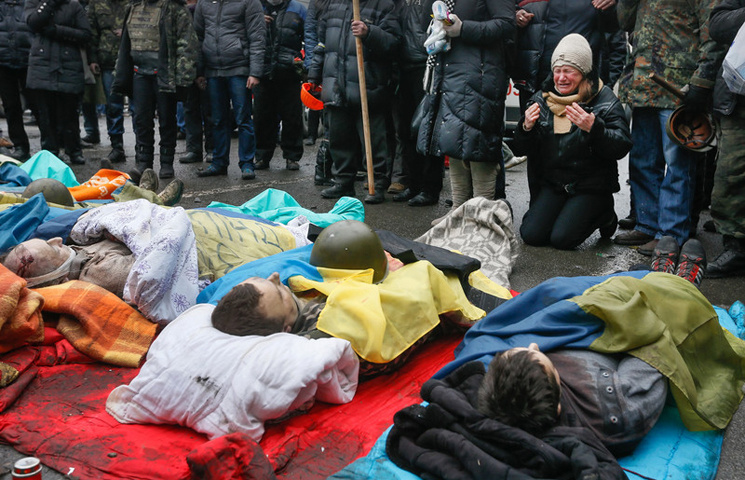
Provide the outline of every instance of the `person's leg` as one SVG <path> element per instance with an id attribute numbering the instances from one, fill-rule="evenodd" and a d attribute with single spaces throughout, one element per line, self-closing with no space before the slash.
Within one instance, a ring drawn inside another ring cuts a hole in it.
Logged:
<path id="1" fill-rule="evenodd" d="M 424 68 L 417 68 L 408 70 L 401 69 L 397 98 L 396 103 L 398 112 L 397 133 L 397 138 L 400 145 L 401 170 L 397 181 L 409 189 L 393 197 L 395 201 L 402 201 L 411 199 L 423 191 L 423 171 L 426 160 L 424 156 L 416 151 L 416 137 L 412 136 L 411 125 L 413 115 L 424 95 L 424 90 L 421 88 Z M 396 174 L 394 170 L 394 179 Z"/>
<path id="2" fill-rule="evenodd" d="M 313 145 L 317 139 L 322 111 L 312 110 L 308 110 L 308 119 L 307 117 L 308 133 L 307 139 L 304 145 Z"/>
<path id="3" fill-rule="evenodd" d="M 254 178 L 253 172 L 255 167 L 255 157 L 257 150 L 255 133 L 252 112 L 251 91 L 246 88 L 247 77 L 243 76 L 236 76 L 229 79 L 229 87 L 235 122 L 238 127 L 238 155 L 239 165 L 244 179 L 250 179 Z"/>
<path id="4" fill-rule="evenodd" d="M 104 92 L 106 99 L 106 115 L 107 131 L 111 142 L 112 150 L 107 158 L 114 163 L 126 161 L 124 151 L 123 139 L 124 129 L 124 97 L 120 94 L 111 93 L 111 88 L 114 78 L 114 71 L 110 70 L 103 70 L 101 76 Z"/>
<path id="5" fill-rule="evenodd" d="M 369 112 L 369 122 L 374 178 L 375 195 L 367 194 L 364 200 L 366 203 L 375 204 L 383 202 L 385 192 L 390 184 L 388 157 L 388 143 L 389 133 L 387 129 L 390 125 L 386 118 L 390 115 L 386 108 L 372 108 Z M 357 120 L 357 133 L 361 146 L 364 141 L 364 133 L 361 114 Z M 364 149 L 360 149 L 360 155 L 364 154 Z"/>
<path id="6" fill-rule="evenodd" d="M 32 94 L 35 100 L 38 110 L 38 124 L 40 135 L 41 148 L 59 156 L 59 145 L 57 139 L 56 127 L 52 118 L 56 113 L 56 106 L 54 102 L 54 93 L 46 90 L 34 90 Z"/>
<path id="7" fill-rule="evenodd" d="M 470 162 L 470 166 L 472 179 L 473 193 L 473 197 L 482 197 L 491 200 L 495 199 L 496 186 L 500 165 L 495 162 Z"/>
<path id="8" fill-rule="evenodd" d="M 587 239 L 601 224 L 608 219 L 608 212 L 613 211 L 614 205 L 612 194 L 580 194 L 568 198 L 555 221 L 550 238 L 550 244 L 555 248 L 563 250 L 570 250 L 575 248 Z"/>
<path id="9" fill-rule="evenodd" d="M 23 110 L 21 100 L 21 86 L 25 80 L 26 69 L 14 69 L 3 66 L 0 66 L 0 98 L 3 104 L 6 119 L 8 127 L 8 135 L 14 146 L 14 153 L 22 157 L 17 159 L 24 161 L 28 158 L 29 150 L 29 140 L 24 128 L 23 119 Z"/>
<path id="10" fill-rule="evenodd" d="M 57 104 L 57 117 L 58 127 L 61 128 L 62 138 L 64 142 L 66 152 L 72 164 L 83 164 L 85 161 L 82 152 L 77 107 L 80 103 L 80 95 L 60 92 L 55 92 Z"/>
<path id="11" fill-rule="evenodd" d="M 681 246 L 689 237 L 691 229 L 691 217 L 694 195 L 696 159 L 694 153 L 674 143 L 664 131 L 667 120 L 673 110 L 660 110 L 659 115 L 659 121 L 664 159 L 667 167 L 659 189 L 658 238 L 663 235 L 673 236 Z"/>
<path id="12" fill-rule="evenodd" d="M 356 114 L 345 108 L 328 106 L 326 110 L 328 125 L 329 146 L 333 163 L 331 169 L 334 185 L 322 191 L 321 195 L 325 198 L 338 198 L 342 196 L 354 196 L 354 181 L 362 149 L 356 127 L 356 117 L 360 114 Z"/>
<path id="13" fill-rule="evenodd" d="M 85 92 L 82 98 L 81 106 L 85 135 L 82 139 L 82 141 L 88 144 L 96 144 L 100 143 L 100 132 L 98 124 L 98 116 L 96 108 L 96 91 L 97 85 L 93 84 L 94 85 L 85 85 Z"/>
<path id="14" fill-rule="evenodd" d="M 260 169 L 264 169 L 268 168 L 277 144 L 277 135 L 279 124 L 279 116 L 277 104 L 280 100 L 279 97 L 280 93 L 276 86 L 275 80 L 263 80 L 253 89 L 254 99 L 255 119 L 254 117 L 256 153 L 256 166 Z"/>
<path id="15" fill-rule="evenodd" d="M 209 93 L 205 90 L 198 90 L 201 108 L 204 142 L 204 152 L 208 155 L 210 160 L 214 147 L 213 127 L 212 120 L 211 106 Z"/>
<path id="16" fill-rule="evenodd" d="M 231 141 L 230 134 L 232 121 L 230 118 L 230 97 L 228 89 L 228 78 L 224 77 L 211 77 L 207 79 L 211 110 L 213 138 L 214 142 L 213 157 L 210 166 L 202 172 L 214 171 L 225 175 L 229 164 L 230 142 Z"/>
<path id="17" fill-rule="evenodd" d="M 660 207 L 660 189 L 665 173 L 665 162 L 663 148 L 664 125 L 660 120 L 660 110 L 653 108 L 635 108 L 633 112 L 632 129 L 632 138 L 633 146 L 629 154 L 629 175 L 632 194 L 634 198 L 637 223 L 635 230 L 651 236 L 656 236 L 660 229 L 659 223 Z"/>
<path id="18" fill-rule="evenodd" d="M 158 92 L 157 97 L 158 119 L 160 139 L 159 143 L 160 165 L 159 178 L 165 179 L 174 177 L 174 171 L 173 164 L 176 146 L 178 129 L 176 119 L 177 98 L 175 93 Z"/>
<path id="19" fill-rule="evenodd" d="M 202 141 L 203 135 L 201 105 L 199 92 L 199 88 L 194 83 L 190 87 L 186 88 L 186 94 L 183 103 L 186 138 L 186 155 L 180 158 L 181 163 L 190 163 L 201 162 L 203 154 L 202 149 Z"/>
<path id="20" fill-rule="evenodd" d="M 551 241 L 551 235 L 556 221 L 567 199 L 567 195 L 557 193 L 552 189 L 544 186 L 529 208 L 522 220 L 520 228 L 520 234 L 525 244 L 535 246 L 542 246 L 549 245 Z"/>
<path id="21" fill-rule="evenodd" d="M 136 168 L 141 172 L 148 168 L 153 168 L 154 154 L 154 119 L 156 104 L 156 98 L 157 80 L 155 75 L 142 75 L 135 73 L 133 79 L 133 89 L 132 96 L 130 100 L 134 110 L 134 128 L 136 140 L 135 149 Z"/>
<path id="22" fill-rule="evenodd" d="M 453 209 L 457 208 L 468 200 L 473 197 L 473 190 L 471 169 L 469 163 L 462 160 L 450 157 L 450 169 L 449 167 L 451 189 L 453 205 Z"/>
<path id="23" fill-rule="evenodd" d="M 299 162 L 303 155 L 303 132 L 302 103 L 300 99 L 300 79 L 293 69 L 289 74 L 280 76 L 277 80 L 279 89 L 277 103 L 279 113 L 282 123 L 282 132 L 280 143 L 287 170 L 299 170 Z"/>

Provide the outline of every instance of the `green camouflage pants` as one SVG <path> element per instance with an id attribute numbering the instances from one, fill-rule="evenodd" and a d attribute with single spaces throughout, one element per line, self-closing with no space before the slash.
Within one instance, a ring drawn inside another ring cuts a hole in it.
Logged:
<path id="1" fill-rule="evenodd" d="M 731 115 L 722 118 L 719 123 L 720 128 L 719 149 L 711 202 L 711 214 L 717 225 L 718 232 L 724 235 L 741 239 L 745 239 L 745 102 L 740 101 Z"/>

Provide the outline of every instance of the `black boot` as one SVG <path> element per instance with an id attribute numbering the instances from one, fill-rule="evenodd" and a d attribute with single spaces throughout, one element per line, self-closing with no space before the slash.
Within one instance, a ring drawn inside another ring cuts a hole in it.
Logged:
<path id="1" fill-rule="evenodd" d="M 126 157 L 124 152 L 123 141 L 123 136 L 120 134 L 110 135 L 110 138 L 112 149 L 108 155 L 107 159 L 113 163 L 121 163 L 126 161 Z"/>
<path id="2" fill-rule="evenodd" d="M 321 195 L 323 198 L 332 199 L 340 198 L 346 196 L 355 197 L 354 182 L 340 182 L 334 181 L 334 185 L 330 187 L 321 191 Z"/>
<path id="3" fill-rule="evenodd" d="M 160 155 L 160 164 L 159 179 L 168 179 L 173 178 L 175 174 L 173 166 L 175 151 L 165 151 L 161 150 Z"/>
<path id="4" fill-rule="evenodd" d="M 333 185 L 331 171 L 332 161 L 329 150 L 329 143 L 327 139 L 323 139 L 319 147 L 317 154 L 314 179 L 314 185 Z"/>
<path id="5" fill-rule="evenodd" d="M 135 148 L 136 152 L 135 155 L 136 165 L 136 169 L 140 172 L 144 172 L 145 169 L 149 168 L 153 168 L 154 155 L 154 151 L 153 147 L 148 147 L 140 145 Z"/>
<path id="6" fill-rule="evenodd" d="M 739 239 L 729 236 L 723 236 L 724 250 L 715 260 L 708 265 L 706 272 L 707 278 L 717 278 L 737 276 L 745 276 L 745 239 Z"/>

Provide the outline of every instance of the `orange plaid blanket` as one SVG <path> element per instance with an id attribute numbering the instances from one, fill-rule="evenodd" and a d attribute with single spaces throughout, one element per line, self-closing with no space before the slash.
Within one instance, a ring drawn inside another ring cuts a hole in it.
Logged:
<path id="1" fill-rule="evenodd" d="M 77 280 L 73 280 L 59 285 L 35 289 L 44 299 L 44 311 L 61 314 L 57 329 L 76 349 L 94 359 L 115 365 L 130 367 L 139 367 L 156 335 L 157 324 L 150 322 L 132 307 L 112 293 L 94 284 Z"/>
<path id="2" fill-rule="evenodd" d="M 18 276 L 0 264 L 0 353 L 4 353 L 29 343 L 43 342 L 44 336 L 43 322 L 41 311 L 44 300 L 41 295 L 26 287 L 26 280 Z"/>

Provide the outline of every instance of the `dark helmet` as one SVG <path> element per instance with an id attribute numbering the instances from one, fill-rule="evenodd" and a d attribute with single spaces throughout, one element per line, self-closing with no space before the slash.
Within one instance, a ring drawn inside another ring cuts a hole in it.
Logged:
<path id="1" fill-rule="evenodd" d="M 370 268 L 374 269 L 373 282 L 377 283 L 383 280 L 387 273 L 388 262 L 381 242 L 377 234 L 365 223 L 355 220 L 343 220 L 332 224 L 324 229 L 318 236 L 311 251 L 310 264 L 322 267 L 360 270 Z"/>
<path id="2" fill-rule="evenodd" d="M 22 194 L 23 198 L 29 198 L 41 192 L 47 202 L 70 207 L 74 206 L 74 200 L 68 188 L 61 182 L 55 179 L 47 178 L 42 178 L 33 181 L 27 186 Z"/>

